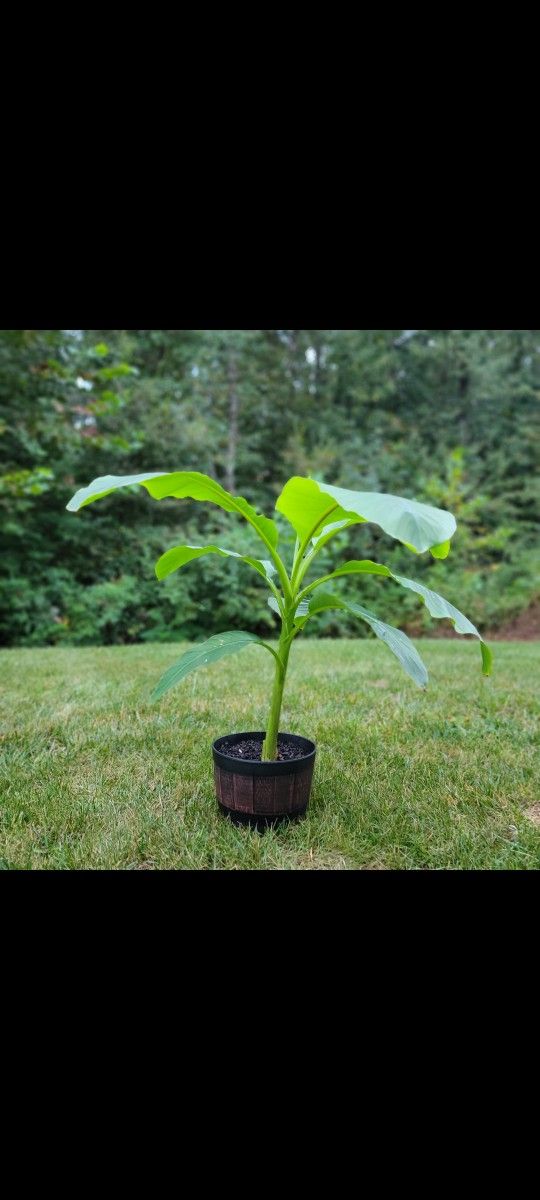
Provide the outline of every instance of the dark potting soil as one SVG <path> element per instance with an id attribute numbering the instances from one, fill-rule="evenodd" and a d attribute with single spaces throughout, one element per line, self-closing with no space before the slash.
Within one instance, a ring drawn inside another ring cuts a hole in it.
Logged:
<path id="1" fill-rule="evenodd" d="M 262 739 L 247 738 L 230 745 L 224 741 L 220 748 L 221 752 L 235 758 L 253 761 L 261 761 Z M 279 736 L 277 761 L 285 761 L 305 757 L 306 751 L 294 743 L 288 741 Z"/>

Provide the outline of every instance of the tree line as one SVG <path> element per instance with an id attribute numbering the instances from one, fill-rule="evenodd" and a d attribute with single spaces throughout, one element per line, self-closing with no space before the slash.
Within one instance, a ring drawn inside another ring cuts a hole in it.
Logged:
<path id="1" fill-rule="evenodd" d="M 342 537 L 350 557 L 378 559 L 442 592 L 484 629 L 494 629 L 532 604 L 539 596 L 540 330 L 1 330 L 0 335 L 0 501 L 2 541 L 0 576 L 0 639 L 3 645 L 89 644 L 188 639 L 237 626 L 269 636 L 275 626 L 263 586 L 239 565 L 207 557 L 158 585 L 153 573 L 154 560 L 172 544 L 215 541 L 244 554 L 253 549 L 249 530 L 219 510 L 189 502 L 152 502 L 144 491 L 116 496 L 74 518 L 64 508 L 72 492 L 98 475 L 179 469 L 204 471 L 270 514 L 283 482 L 292 474 L 310 475 L 354 489 L 398 493 L 453 510 L 459 522 L 451 556 L 444 562 L 427 561 L 391 544 L 375 527 L 358 526 Z M 423 608 L 372 578 L 362 583 L 362 597 L 384 618 L 414 633 L 434 631 Z M 361 634 L 359 627 L 322 615 L 317 631 L 320 635 Z M 342 587 L 358 599 L 358 583 Z"/>

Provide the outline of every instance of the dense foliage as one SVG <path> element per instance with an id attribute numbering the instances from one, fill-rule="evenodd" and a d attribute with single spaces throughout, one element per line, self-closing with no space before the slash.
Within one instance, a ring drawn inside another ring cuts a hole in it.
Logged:
<path id="1" fill-rule="evenodd" d="M 71 520 L 64 508 L 73 490 L 105 472 L 124 474 L 182 468 L 203 471 L 271 515 L 283 479 L 297 472 L 361 491 L 389 491 L 452 510 L 459 523 L 448 561 L 417 559 L 414 576 L 460 605 L 482 630 L 490 630 L 527 607 L 540 593 L 538 573 L 540 330 L 0 330 L 0 503 L 3 553 L 0 580 L 0 641 L 7 645 L 82 644 L 188 639 L 236 626 L 269 636 L 277 625 L 267 605 L 265 584 L 240 563 L 208 557 L 157 584 L 153 561 L 172 544 L 220 542 L 240 554 L 258 554 L 257 540 L 226 514 L 188 501 L 163 500 L 155 504 L 141 491 L 105 500 L 82 521 Z M 381 588 L 377 577 L 342 582 L 342 595 L 376 607 L 381 617 L 414 632 L 428 630 L 429 616 L 416 595 Z M 353 527 L 328 546 L 327 571 L 345 557 L 385 561 L 397 575 L 410 573 L 410 555 L 372 525 Z M 325 611 L 313 620 L 313 632 L 336 635 L 359 629 L 353 617 Z"/>

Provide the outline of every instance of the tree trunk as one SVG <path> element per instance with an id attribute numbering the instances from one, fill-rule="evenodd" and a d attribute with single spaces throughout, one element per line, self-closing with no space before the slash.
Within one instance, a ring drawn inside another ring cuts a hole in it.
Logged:
<path id="1" fill-rule="evenodd" d="M 226 464 L 226 486 L 227 490 L 234 493 L 236 489 L 236 466 L 238 442 L 238 434 L 240 403 L 238 391 L 238 377 L 237 362 L 235 354 L 231 352 L 228 359 L 229 419 L 229 431 L 228 448 Z"/>

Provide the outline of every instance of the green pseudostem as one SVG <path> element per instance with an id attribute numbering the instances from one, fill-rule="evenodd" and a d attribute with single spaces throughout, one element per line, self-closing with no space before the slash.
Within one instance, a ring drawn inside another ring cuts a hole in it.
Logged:
<path id="1" fill-rule="evenodd" d="M 297 538 L 290 582 L 290 604 L 286 604 L 282 618 L 282 628 L 279 642 L 272 695 L 265 739 L 263 743 L 262 754 L 263 759 L 273 760 L 277 757 L 279 726 L 290 651 L 293 639 L 300 629 L 294 627 L 294 617 L 296 612 L 299 589 L 306 567 L 306 559 L 312 560 L 308 553 L 312 539 L 336 507 L 333 503 L 322 516 L 319 515 L 313 527 L 301 541 Z"/>

